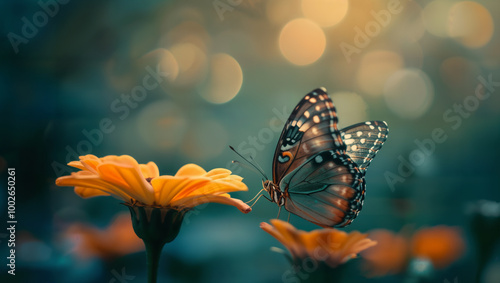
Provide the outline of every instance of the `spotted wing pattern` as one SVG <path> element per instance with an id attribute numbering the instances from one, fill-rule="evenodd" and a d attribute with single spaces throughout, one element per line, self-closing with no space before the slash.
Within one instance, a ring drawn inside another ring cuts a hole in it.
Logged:
<path id="1" fill-rule="evenodd" d="M 389 129 L 387 123 L 383 121 L 369 121 L 352 125 L 341 130 L 342 139 L 346 145 L 346 152 L 349 156 L 358 166 L 360 171 L 365 172 L 370 163 L 381 148 L 388 136 Z"/>
<path id="2" fill-rule="evenodd" d="M 311 222 L 324 227 L 341 227 L 350 224 L 360 211 L 363 203 L 365 188 L 364 174 L 359 169 L 357 165 L 346 153 L 347 148 L 337 127 L 338 120 L 336 114 L 335 108 L 325 89 L 316 89 L 305 96 L 293 111 L 284 127 L 276 149 L 273 161 L 273 183 L 278 184 L 285 197 L 285 209 Z"/>
<path id="3" fill-rule="evenodd" d="M 337 150 L 344 152 L 346 147 L 342 141 L 340 132 L 337 127 L 337 118 L 334 105 L 328 96 L 325 89 L 320 88 L 314 90 L 306 95 L 298 104 L 291 114 L 285 125 L 278 142 L 275 152 L 273 162 L 273 180 L 275 184 L 279 184 L 279 182 L 284 176 L 304 163 L 311 156 L 322 151 L 329 150 Z"/>
<path id="4" fill-rule="evenodd" d="M 285 208 L 289 211 L 311 222 L 323 227 L 343 227 L 349 225 L 358 214 L 362 207 L 365 193 L 365 185 L 364 174 L 358 169 L 356 164 L 346 155 L 337 150 L 326 150 L 312 156 L 302 165 L 284 177 L 280 184 L 280 189 L 286 193 Z"/>

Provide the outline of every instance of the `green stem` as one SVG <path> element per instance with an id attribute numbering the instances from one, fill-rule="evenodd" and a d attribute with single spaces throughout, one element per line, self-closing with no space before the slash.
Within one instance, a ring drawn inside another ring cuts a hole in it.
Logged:
<path id="1" fill-rule="evenodd" d="M 160 257 L 164 243 L 156 243 L 146 242 L 145 240 L 145 244 L 147 256 L 148 281 L 148 283 L 156 283 L 157 281 L 157 276 Z"/>

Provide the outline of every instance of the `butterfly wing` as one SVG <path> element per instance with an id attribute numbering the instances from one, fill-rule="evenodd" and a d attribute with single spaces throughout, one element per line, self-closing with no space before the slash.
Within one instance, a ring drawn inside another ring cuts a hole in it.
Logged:
<path id="1" fill-rule="evenodd" d="M 350 157 L 337 150 L 327 150 L 311 156 L 302 165 L 291 172 L 284 177 L 280 184 L 280 189 L 285 192 L 285 208 L 289 211 L 311 222 L 323 227 L 343 227 L 349 225 L 358 214 L 362 207 L 365 193 L 365 186 L 364 175 Z"/>
<path id="2" fill-rule="evenodd" d="M 363 175 L 349 156 L 345 154 L 346 146 L 342 140 L 341 133 L 337 127 L 338 120 L 336 114 L 334 105 L 324 89 L 316 89 L 305 96 L 293 111 L 285 125 L 276 148 L 273 163 L 273 182 L 280 185 L 280 189 L 285 195 L 285 209 L 307 220 L 323 227 L 346 226 L 355 218 L 362 206 L 365 185 Z"/>
<path id="3" fill-rule="evenodd" d="M 387 138 L 389 130 L 386 122 L 382 121 L 369 121 L 352 125 L 341 130 L 341 135 L 346 147 L 346 152 L 349 156 L 358 166 L 361 171 L 365 172 L 370 163 L 380 149 Z"/>
<path id="4" fill-rule="evenodd" d="M 286 122 L 278 142 L 273 159 L 273 180 L 275 184 L 279 184 L 281 179 L 286 175 L 300 166 L 311 156 L 322 151 L 329 150 L 334 150 L 345 151 L 345 145 L 342 141 L 340 132 L 337 127 L 337 118 L 334 105 L 328 96 L 325 89 L 320 88 L 314 90 L 306 95 L 297 105 Z"/>

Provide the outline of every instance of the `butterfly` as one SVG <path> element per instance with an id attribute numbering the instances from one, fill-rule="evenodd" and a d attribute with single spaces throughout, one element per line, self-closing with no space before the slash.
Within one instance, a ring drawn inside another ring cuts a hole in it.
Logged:
<path id="1" fill-rule="evenodd" d="M 372 121 L 360 123 L 338 130 L 337 126 L 338 120 L 334 105 L 325 88 L 319 88 L 310 92 L 298 103 L 285 124 L 275 150 L 272 167 L 273 171 L 272 180 L 263 180 L 263 187 L 270 197 L 270 201 L 292 213 L 322 227 L 344 227 L 350 224 L 356 217 L 362 208 L 364 200 L 366 184 L 365 179 L 366 169 L 387 138 L 389 132 L 387 122 L 379 121 Z"/>

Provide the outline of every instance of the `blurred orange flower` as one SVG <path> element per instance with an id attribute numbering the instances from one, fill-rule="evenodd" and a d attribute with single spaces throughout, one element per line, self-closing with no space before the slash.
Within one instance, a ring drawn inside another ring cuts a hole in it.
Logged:
<path id="1" fill-rule="evenodd" d="M 78 257 L 85 259 L 96 257 L 104 259 L 110 259 L 122 256 L 128 254 L 144 250 L 144 244 L 142 240 L 136 236 L 132 226 L 131 220 L 129 214 L 120 214 L 107 228 L 103 230 L 87 225 L 78 223 L 71 226 L 65 231 L 64 236 L 75 244 L 73 251 Z"/>
<path id="2" fill-rule="evenodd" d="M 458 228 L 446 226 L 436 226 L 421 229 L 414 233 L 411 239 L 401 234 L 396 234 L 388 230 L 382 229 L 375 230 L 369 233 L 370 238 L 378 242 L 377 246 L 362 253 L 364 261 L 364 267 L 367 271 L 369 277 L 397 274 L 405 271 L 411 258 L 424 258 L 430 260 L 436 269 L 443 269 L 461 257 L 465 249 L 465 243 Z"/>
<path id="3" fill-rule="evenodd" d="M 270 224 L 263 222 L 260 227 L 281 242 L 289 251 L 294 259 L 297 260 L 308 258 L 323 262 L 333 268 L 348 261 L 349 260 L 356 257 L 358 253 L 377 244 L 376 242 L 367 238 L 367 234 L 362 234 L 356 231 L 349 233 L 335 229 L 319 229 L 308 232 L 297 229 L 289 223 L 278 219 L 272 219 Z"/>
<path id="4" fill-rule="evenodd" d="M 230 170 L 218 168 L 207 172 L 199 166 L 194 164 L 189 164 L 182 166 L 174 176 L 160 176 L 156 163 L 139 164 L 135 159 L 128 155 L 116 156 L 111 155 L 101 158 L 92 155 L 80 156 L 80 161 L 73 161 L 67 164 L 81 170 L 70 175 L 61 177 L 56 180 L 57 186 L 74 186 L 76 194 L 84 198 L 99 196 L 113 196 L 124 201 L 129 205 L 140 206 L 165 207 L 175 208 L 179 210 L 188 209 L 204 203 L 213 202 L 234 206 L 244 213 L 250 212 L 251 208 L 240 200 L 229 197 L 229 192 L 242 191 L 248 190 L 241 177 L 236 175 L 232 175 Z"/>
<path id="5" fill-rule="evenodd" d="M 409 241 L 404 236 L 396 234 L 388 230 L 382 229 L 378 229 L 369 233 L 370 238 L 376 241 L 377 245 L 374 247 L 362 252 L 362 256 L 364 260 L 364 267 L 367 271 L 369 277 L 383 276 L 389 274 L 396 274 L 404 271 L 409 259 Z"/>
<path id="6" fill-rule="evenodd" d="M 458 259 L 463 255 L 465 248 L 465 244 L 460 231 L 458 228 L 443 226 L 434 226 L 436 227 L 425 228 L 418 231 L 414 234 L 411 245 L 413 255 L 416 257 L 428 258 L 438 270 L 446 267 Z"/>

